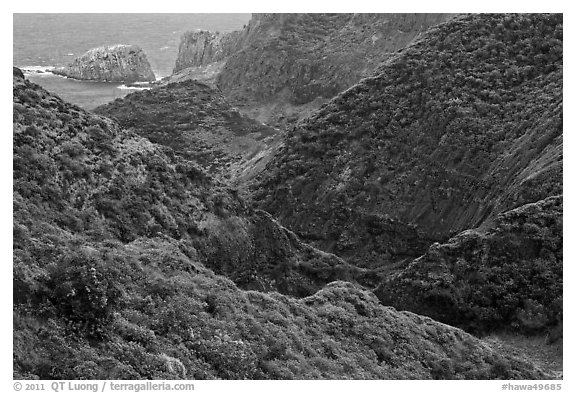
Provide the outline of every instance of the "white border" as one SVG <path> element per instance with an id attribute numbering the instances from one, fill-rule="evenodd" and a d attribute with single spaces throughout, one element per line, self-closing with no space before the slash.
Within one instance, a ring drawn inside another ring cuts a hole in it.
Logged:
<path id="1" fill-rule="evenodd" d="M 573 133 L 574 117 L 573 97 L 574 77 L 573 57 L 575 17 L 565 1 L 521 1 L 507 2 L 495 0 L 486 0 L 472 4 L 460 1 L 440 1 L 384 2 L 360 0 L 338 4 L 326 1 L 294 0 L 281 4 L 259 1 L 225 1 L 211 2 L 163 0 L 152 3 L 104 0 L 96 2 L 24 0 L 16 3 L 2 5 L 2 32 L 4 52 L 8 56 L 3 62 L 7 66 L 12 62 L 12 14 L 22 12 L 47 13 L 90 12 L 131 13 L 138 12 L 155 13 L 174 12 L 199 13 L 224 12 L 401 12 L 564 12 L 564 64 L 568 72 L 564 72 L 564 104 L 567 108 L 564 118 L 565 129 L 569 131 L 564 133 L 565 151 L 571 152 L 575 150 Z M 2 325 L 3 349 L 1 358 L 0 390 L 8 392 L 13 391 L 12 380 L 12 225 L 12 164 L 10 124 L 12 114 L 9 94 L 11 86 L 7 67 L 1 67 L 7 73 L 1 77 L 2 117 L 3 126 L 0 134 L 1 158 L 1 181 L 3 185 L 1 218 L 2 249 L 4 256 L 1 271 L 3 293 L 1 297 L 1 315 L 6 316 Z M 502 382 L 496 381 L 371 381 L 327 381 L 263 382 L 197 381 L 196 391 L 221 391 L 227 390 L 269 393 L 271 389 L 283 391 L 303 390 L 342 391 L 361 389 L 362 393 L 394 391 L 471 392 L 501 391 Z M 576 166 L 573 155 L 569 154 L 565 159 L 564 175 L 565 201 L 564 207 L 565 237 L 564 263 L 565 281 L 565 347 L 564 378 L 562 391 L 572 391 L 574 363 L 569 350 L 574 342 L 571 328 L 574 324 L 572 305 L 574 298 L 573 284 L 575 258 L 574 247 L 576 241 L 571 227 L 575 224 L 574 189 L 573 173 Z"/>

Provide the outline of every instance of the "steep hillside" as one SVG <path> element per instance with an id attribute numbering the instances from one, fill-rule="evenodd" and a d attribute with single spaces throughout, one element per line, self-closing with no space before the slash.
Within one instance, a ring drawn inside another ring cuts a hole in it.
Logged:
<path id="1" fill-rule="evenodd" d="M 372 72 L 379 63 L 412 41 L 428 28 L 449 18 L 450 14 L 253 14 L 251 21 L 242 31 L 224 35 L 202 32 L 187 33 L 182 39 L 175 70 L 178 79 L 185 75 L 202 78 L 208 66 L 219 70 L 215 73 L 208 72 L 227 98 L 242 110 L 263 122 L 286 124 L 306 115 L 326 101 Z M 185 73 L 184 67 L 189 67 Z"/>
<path id="2" fill-rule="evenodd" d="M 486 343 L 461 331 L 426 318 L 382 306 L 374 295 L 349 282 L 324 283 L 357 272 L 333 255 L 322 253 L 300 242 L 293 234 L 275 223 L 266 213 L 252 211 L 232 192 L 221 186 L 191 162 L 175 155 L 170 148 L 156 145 L 109 120 L 68 104 L 28 81 L 15 68 L 13 89 L 14 203 L 14 379 L 224 379 L 335 378 L 469 378 L 541 379 L 550 377 L 524 359 L 499 352 Z M 245 288 L 280 291 L 306 297 L 299 299 L 280 294 L 243 290 L 227 278 L 213 273 L 224 273 Z"/>
<path id="3" fill-rule="evenodd" d="M 189 80 L 178 83 L 173 83 L 150 90 L 136 92 L 95 109 L 96 113 L 110 117 L 118 121 L 122 127 L 131 129 L 138 134 L 156 143 L 171 147 L 179 155 L 199 163 L 212 174 L 229 174 L 231 164 L 254 155 L 265 148 L 269 140 L 274 139 L 276 131 L 242 115 L 226 101 L 220 92 L 204 84 Z"/>
<path id="4" fill-rule="evenodd" d="M 409 310 L 475 333 L 482 333 L 511 327 L 525 333 L 549 332 L 549 340 L 553 341 L 562 336 L 563 263 L 562 196 L 555 196 L 500 214 L 493 227 L 486 231 L 470 230 L 462 233 L 443 244 L 435 244 L 422 256 L 414 260 L 407 268 L 383 282 L 375 292 L 382 302 L 402 310 Z"/>
<path id="5" fill-rule="evenodd" d="M 288 133 L 284 146 L 261 173 L 253 192 L 255 202 L 301 236 L 328 251 L 334 252 L 359 265 L 374 266 L 407 260 L 411 255 L 425 251 L 425 246 L 435 240 L 441 241 L 463 230 L 489 224 L 500 213 L 562 192 L 562 15 L 474 15 L 459 17 L 433 28 L 420 40 L 384 62 L 375 74 L 342 93 Z"/>
<path id="6" fill-rule="evenodd" d="M 26 282 L 26 272 L 30 269 L 43 276 L 48 265 L 64 258 L 69 241 L 80 242 L 112 241 L 128 244 L 139 239 L 166 238 L 178 242 L 182 250 L 218 273 L 227 275 L 244 288 L 280 291 L 300 296 L 311 294 L 329 281 L 336 279 L 349 279 L 364 272 L 347 265 L 337 257 L 314 249 L 304 244 L 290 232 L 278 225 L 268 214 L 250 209 L 235 193 L 213 180 L 194 163 L 176 155 L 173 150 L 156 145 L 132 132 L 123 130 L 109 119 L 93 115 L 65 102 L 23 79 L 16 72 L 14 86 L 14 205 L 15 257 L 16 276 Z"/>

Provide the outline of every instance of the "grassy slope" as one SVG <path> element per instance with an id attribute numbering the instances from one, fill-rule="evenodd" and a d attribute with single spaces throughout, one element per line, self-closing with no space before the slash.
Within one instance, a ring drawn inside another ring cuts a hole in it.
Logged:
<path id="1" fill-rule="evenodd" d="M 305 286 L 314 278 L 293 267 L 298 262 L 331 262 L 342 265 L 337 258 L 307 247 L 269 219 L 246 208 L 242 201 L 213 181 L 193 164 L 174 156 L 173 152 L 121 128 L 108 119 L 90 114 L 25 81 L 19 69 L 14 71 L 14 377 L 50 379 L 313 378 L 547 378 L 528 362 L 494 350 L 491 346 L 461 331 L 413 314 L 382 306 L 374 295 L 351 283 L 335 282 L 308 297 L 297 299 L 279 294 L 240 290 L 233 282 L 205 267 L 226 271 L 225 263 L 264 261 L 277 263 L 278 280 Z M 236 245 L 211 260 L 209 243 L 213 240 Z M 237 266 L 239 271 L 267 272 L 262 266 Z M 331 279 L 323 275 L 335 270 L 322 268 L 316 285 Z M 233 227 L 239 223 L 243 230 L 252 231 L 247 237 Z M 262 276 L 251 283 L 264 282 L 271 277 Z M 271 234 L 256 236 L 268 227 Z"/>

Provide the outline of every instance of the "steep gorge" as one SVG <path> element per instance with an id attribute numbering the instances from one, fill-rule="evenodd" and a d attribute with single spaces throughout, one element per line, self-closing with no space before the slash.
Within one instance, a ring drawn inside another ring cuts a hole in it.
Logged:
<path id="1" fill-rule="evenodd" d="M 454 19 L 430 30 L 425 37 L 388 60 L 370 77 L 344 92 L 288 132 L 284 147 L 261 174 L 253 189 L 258 205 L 268 211 L 305 238 L 314 239 L 326 249 L 336 251 L 345 245 L 361 250 L 357 259 L 364 259 L 362 244 L 390 226 L 403 226 L 413 232 L 420 231 L 424 237 L 441 239 L 462 230 L 488 224 L 498 213 L 562 192 L 562 18 L 556 15 L 474 15 Z"/>
<path id="2" fill-rule="evenodd" d="M 193 163 L 175 155 L 170 148 L 154 144 L 104 117 L 94 115 L 66 102 L 24 79 L 22 72 L 14 68 L 13 88 L 14 150 L 14 354 L 14 379 L 298 379 L 307 378 L 410 379 L 467 378 L 542 379 L 552 377 L 524 358 L 505 354 L 471 335 L 427 318 L 382 306 L 372 293 L 351 282 L 328 282 L 339 279 L 351 280 L 358 271 L 338 258 L 303 244 L 294 234 L 278 225 L 268 214 L 252 210 L 230 190 L 217 183 Z M 304 297 L 300 299 L 276 293 L 278 291 Z"/>
<path id="3" fill-rule="evenodd" d="M 130 95 L 95 110 L 101 117 L 70 105 L 28 81 L 14 68 L 14 373 L 19 378 L 171 379 L 408 378 L 524 379 L 552 377 L 527 359 L 507 354 L 458 328 L 480 335 L 501 330 L 560 337 L 562 328 L 562 173 L 562 15 L 465 15 L 422 32 L 448 15 L 255 15 L 245 30 L 227 36 L 204 32 L 190 33 L 180 47 L 190 56 L 176 65 L 183 80 Z M 199 68 L 217 65 L 213 87 L 187 79 L 187 66 Z M 281 134 L 240 112 L 286 124 L 304 118 Z M 232 175 L 252 199 L 251 207 L 222 173 L 243 170 Z M 246 105 L 238 111 L 227 100 Z M 317 111 L 308 112 L 334 96 Z M 457 327 L 450 327 L 414 312 Z"/>
<path id="4" fill-rule="evenodd" d="M 305 240 L 326 251 L 333 252 L 355 265 L 375 269 L 384 280 L 376 291 L 382 303 L 420 313 L 477 333 L 505 329 L 532 332 L 561 328 L 562 312 L 562 132 L 562 15 L 464 15 L 430 29 L 423 38 L 385 61 L 371 77 L 365 78 L 288 131 L 284 145 L 261 172 L 251 189 L 256 205 L 271 213 Z"/>

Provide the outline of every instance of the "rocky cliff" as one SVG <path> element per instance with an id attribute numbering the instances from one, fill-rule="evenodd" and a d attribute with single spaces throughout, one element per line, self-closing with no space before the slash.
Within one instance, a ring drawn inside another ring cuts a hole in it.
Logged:
<path id="1" fill-rule="evenodd" d="M 15 69 L 13 90 L 14 208 L 13 230 L 14 307 L 13 346 L 14 378 L 19 379 L 332 379 L 344 378 L 373 379 L 542 379 L 550 377 L 527 360 L 501 351 L 463 331 L 417 315 L 382 306 L 373 294 L 350 282 L 326 282 L 346 278 L 355 270 L 336 256 L 319 251 L 301 242 L 293 233 L 280 226 L 268 214 L 250 209 L 235 193 L 215 181 L 193 163 L 175 155 L 171 148 L 156 145 L 108 119 L 67 103 L 27 80 Z M 285 296 L 274 290 L 304 297 Z"/>
<path id="2" fill-rule="evenodd" d="M 305 104 L 317 98 L 331 98 L 363 77 L 369 75 L 373 69 L 391 54 L 405 46 L 426 29 L 448 18 L 446 14 L 316 14 L 255 14 L 247 27 L 245 34 L 251 36 L 246 41 L 241 51 L 230 58 L 219 77 L 218 86 L 232 98 L 246 98 L 264 103 L 268 100 L 278 97 L 283 90 L 289 103 L 297 105 Z"/>
<path id="3" fill-rule="evenodd" d="M 174 74 L 188 67 L 198 67 L 222 61 L 231 55 L 237 48 L 237 42 L 241 32 L 223 33 L 204 31 L 186 32 L 182 37 L 180 41 L 178 55 L 174 69 Z"/>
<path id="4" fill-rule="evenodd" d="M 499 213 L 562 192 L 562 15 L 470 15 L 456 18 L 432 29 L 420 40 L 385 61 L 375 74 L 342 93 L 316 113 L 289 132 L 283 148 L 262 173 L 253 195 L 260 205 L 297 233 L 325 249 L 362 264 L 374 266 L 404 260 L 413 250 L 423 251 L 413 240 L 442 240 L 462 230 L 490 224 Z"/>
<path id="5" fill-rule="evenodd" d="M 253 14 L 251 21 L 242 31 L 227 35 L 211 34 L 205 32 L 188 34 L 183 37 L 175 71 L 182 73 L 183 65 L 190 65 L 196 73 L 188 73 L 189 77 L 194 77 L 198 72 L 198 66 L 206 67 L 206 60 L 217 62 L 219 70 L 214 77 L 217 85 L 231 102 L 260 121 L 282 123 L 291 122 L 305 115 L 373 71 L 376 66 L 396 51 L 404 47 L 431 26 L 446 20 L 452 15 L 446 14 Z"/>
<path id="6" fill-rule="evenodd" d="M 124 82 L 128 83 L 137 82 L 150 82 L 155 80 L 155 76 L 143 50 L 135 45 L 113 45 L 115 46 L 102 47 L 91 49 L 81 56 L 65 67 L 57 68 L 51 71 L 56 74 L 80 80 L 89 80 L 109 82 Z"/>

